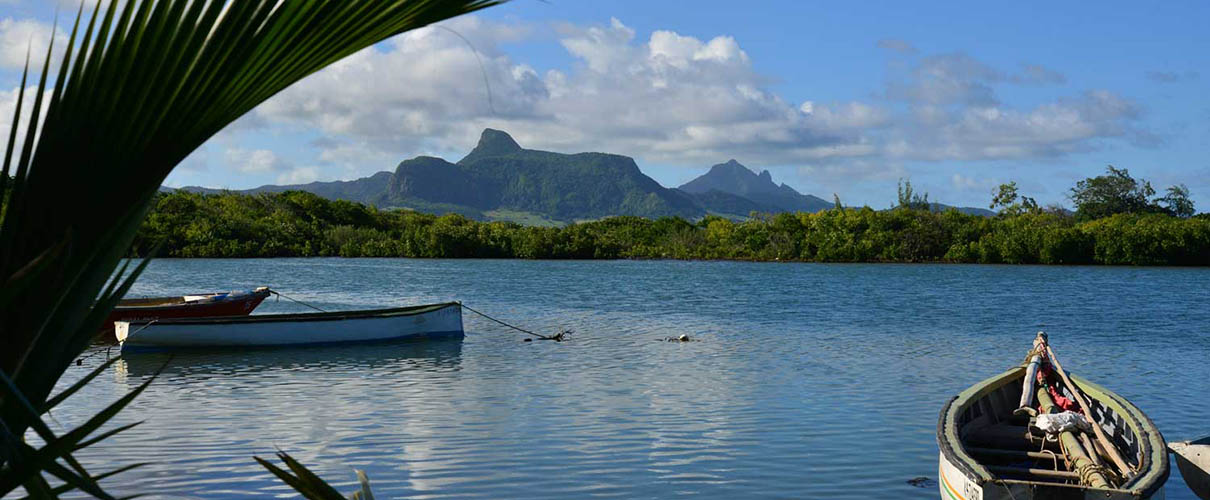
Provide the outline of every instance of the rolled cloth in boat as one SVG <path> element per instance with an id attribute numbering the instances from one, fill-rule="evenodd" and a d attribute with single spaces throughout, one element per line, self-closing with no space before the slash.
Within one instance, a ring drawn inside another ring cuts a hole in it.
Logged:
<path id="1" fill-rule="evenodd" d="M 1050 414 L 1041 414 L 1037 416 L 1034 426 L 1048 434 L 1056 434 L 1066 431 L 1072 431 L 1077 429 L 1088 432 L 1092 430 L 1090 422 L 1082 415 L 1071 411 L 1063 411 L 1065 412 Z"/>

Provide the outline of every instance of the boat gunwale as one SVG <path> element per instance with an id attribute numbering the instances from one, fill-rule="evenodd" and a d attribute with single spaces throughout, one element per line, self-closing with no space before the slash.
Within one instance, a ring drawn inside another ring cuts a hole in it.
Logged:
<path id="1" fill-rule="evenodd" d="M 227 292 L 216 292 L 193 294 L 178 296 L 138 298 L 124 300 L 144 302 L 158 300 L 166 301 L 173 300 L 173 302 L 157 302 L 153 303 L 118 305 L 114 307 L 114 312 L 132 312 L 155 309 L 180 308 L 201 308 L 235 302 L 245 302 L 259 298 L 262 301 L 270 295 L 270 290 L 251 292 L 245 295 L 230 296 L 222 300 L 216 301 L 211 300 L 205 301 L 200 300 L 192 301 L 185 300 L 185 296 L 202 296 L 213 297 Z"/>
<path id="2" fill-rule="evenodd" d="M 1141 487 L 1141 497 L 1150 497 L 1165 484 L 1170 472 L 1170 466 L 1166 444 L 1159 429 L 1150 418 L 1136 406 L 1125 398 L 1081 376 L 1067 372 L 1073 381 L 1079 384 L 1081 391 L 1087 394 L 1092 391 L 1097 400 L 1107 405 L 1106 398 L 1119 406 L 1125 412 L 1115 412 L 1128 414 L 1138 426 L 1134 431 L 1139 442 L 1141 457 L 1138 469 L 1145 472 L 1138 474 L 1125 483 L 1122 487 L 1137 487 L 1133 491 L 1138 491 Z M 1158 464 L 1155 459 L 1158 455 Z"/>
<path id="3" fill-rule="evenodd" d="M 1136 406 L 1121 396 L 1097 384 L 1077 375 L 1068 372 L 1084 394 L 1092 393 L 1095 398 L 1118 413 L 1128 425 L 1132 426 L 1139 443 L 1142 459 L 1139 464 L 1139 470 L 1146 471 L 1128 480 L 1121 488 L 1097 488 L 1077 486 L 1087 491 L 1124 492 L 1146 498 L 1152 496 L 1164 485 L 1169 474 L 1166 446 L 1157 463 L 1152 462 L 1156 451 L 1155 441 L 1163 442 L 1162 436 L 1152 420 Z M 1045 485 L 1058 484 L 1024 480 L 1009 480 L 993 476 L 983 464 L 967 453 L 957 432 L 955 406 L 962 406 L 1000 387 L 1004 378 L 1016 378 L 1027 368 L 1024 363 L 974 384 L 950 399 L 943 407 L 938 421 L 937 440 L 942 456 L 960 472 L 981 486 L 986 483 L 1003 484 L 1007 481 L 1017 484 Z M 961 399 L 962 405 L 956 405 Z"/>
<path id="4" fill-rule="evenodd" d="M 291 313 L 256 315 L 204 317 L 198 318 L 170 318 L 154 320 L 118 321 L 129 323 L 131 327 L 151 324 L 160 325 L 211 325 L 234 324 L 288 322 L 337 321 L 341 320 L 403 317 L 431 312 L 455 306 L 461 307 L 461 302 L 449 302 L 392 308 L 304 313 Z"/>

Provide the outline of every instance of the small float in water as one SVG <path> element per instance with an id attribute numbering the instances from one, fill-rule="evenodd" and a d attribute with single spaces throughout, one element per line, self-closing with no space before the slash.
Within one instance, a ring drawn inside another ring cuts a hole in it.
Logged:
<path id="1" fill-rule="evenodd" d="M 1169 475 L 1168 448 L 1159 430 L 1141 410 L 1124 398 L 1092 382 L 1064 371 L 1049 347 L 1045 333 L 1039 332 L 1032 350 L 1023 364 L 972 386 L 947 403 L 941 413 L 936 436 L 940 447 L 939 486 L 942 498 L 960 500 L 1071 498 L 1078 499 L 1163 499 L 1163 487 Z"/>
<path id="2" fill-rule="evenodd" d="M 148 321 L 175 318 L 219 317 L 248 315 L 273 292 L 267 287 L 259 287 L 250 291 L 218 292 L 166 297 L 122 299 L 109 315 L 99 334 L 102 339 L 112 342 L 116 341 L 114 328 L 115 322 L 123 321 L 127 322 Z"/>
<path id="3" fill-rule="evenodd" d="M 280 314 L 208 318 L 164 319 L 148 321 L 120 321 L 116 323 L 115 332 L 123 352 L 143 350 L 164 350 L 189 348 L 276 347 L 414 339 L 462 338 L 464 334 L 460 302 L 434 304 L 385 309 L 289 314 Z"/>

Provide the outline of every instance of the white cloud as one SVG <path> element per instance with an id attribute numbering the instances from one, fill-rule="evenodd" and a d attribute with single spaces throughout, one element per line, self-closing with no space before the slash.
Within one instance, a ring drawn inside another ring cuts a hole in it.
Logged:
<path id="1" fill-rule="evenodd" d="M 320 169 L 316 166 L 309 166 L 305 167 L 298 167 L 278 175 L 275 182 L 280 185 L 287 184 L 305 184 L 318 180 L 320 176 Z"/>
<path id="2" fill-rule="evenodd" d="M 12 122 L 16 108 L 20 87 L 15 87 L 8 91 L 0 90 L 0 155 L 7 149 L 10 132 L 12 128 Z M 14 162 L 20 153 L 26 138 L 37 90 L 37 86 L 28 86 L 25 90 L 24 100 L 19 121 L 19 125 L 16 136 L 16 145 L 14 149 Z M 42 104 L 42 111 L 39 121 L 44 118 L 44 112 L 48 103 L 45 99 Z"/>
<path id="3" fill-rule="evenodd" d="M 273 151 L 265 149 L 250 150 L 241 148 L 228 148 L 225 153 L 225 158 L 228 165 L 238 171 L 244 173 L 265 173 L 290 170 L 292 166 L 286 161 L 278 157 Z"/>
<path id="4" fill-rule="evenodd" d="M 911 115 L 892 132 L 886 151 L 889 156 L 921 160 L 989 160 L 993 159 L 1055 157 L 1071 153 L 1095 149 L 1101 139 L 1120 138 L 1141 146 L 1152 145 L 1155 140 L 1154 136 L 1136 128 L 1133 123 L 1139 116 L 1139 109 L 1134 103 L 1108 91 L 1090 91 L 1080 96 L 1064 98 L 1024 111 L 1001 105 L 972 106 L 952 108 L 925 103 L 914 103 Z"/>
<path id="5" fill-rule="evenodd" d="M 481 54 L 479 59 L 456 37 L 430 28 L 405 34 L 381 50 L 366 50 L 300 83 L 259 108 L 258 113 L 269 121 L 300 123 L 319 128 L 324 134 L 345 138 L 355 147 L 406 155 L 419 151 L 464 153 L 484 127 L 500 128 L 513 133 L 523 146 L 568 151 L 610 151 L 636 156 L 648 161 L 700 164 L 726 157 L 742 157 L 755 164 L 868 154 L 872 150 L 860 134 L 862 126 L 877 126 L 886 115 L 872 103 L 813 103 L 808 113 L 765 89 L 766 77 L 755 72 L 746 53 L 731 36 L 702 40 L 668 31 L 655 31 L 646 42 L 635 41 L 635 31 L 614 18 L 607 26 L 558 25 L 561 45 L 578 61 L 570 71 L 552 70 L 542 74 L 500 52 L 495 45 L 503 37 L 518 36 L 490 22 L 469 15 L 446 24 L 474 41 Z"/>
<path id="6" fill-rule="evenodd" d="M 40 70 L 45 58 L 52 36 L 52 26 L 35 20 L 6 18 L 0 20 L 0 67 L 19 69 L 24 68 L 28 53 L 32 77 L 36 83 L 36 71 Z M 61 32 L 54 34 L 56 52 L 61 54 L 60 50 L 67 41 L 67 36 Z M 57 64 L 58 57 L 54 57 L 52 64 Z"/>
<path id="7" fill-rule="evenodd" d="M 332 139 L 319 146 L 323 177 L 351 178 L 390 168 L 401 159 L 423 153 L 455 159 L 471 147 L 484 126 L 510 131 L 523 147 L 569 152 L 606 151 L 634 156 L 643 162 L 696 167 L 735 157 L 751 165 L 795 165 L 817 173 L 849 170 L 855 177 L 868 177 L 876 166 L 923 160 L 984 160 L 1051 157 L 1095 149 L 1107 140 L 1123 140 L 1144 146 L 1156 138 L 1136 127 L 1141 112 L 1135 103 L 1111 92 L 1095 91 L 1055 98 L 1027 108 L 1005 104 L 996 90 L 1003 85 L 1052 85 L 1066 82 L 1061 72 L 1031 63 L 1007 72 L 961 52 L 912 58 L 905 73 L 889 75 L 885 87 L 868 99 L 838 103 L 809 98 L 793 104 L 772 92 L 736 39 L 722 35 L 707 40 L 659 29 L 644 40 L 617 18 L 604 25 L 583 26 L 565 23 L 554 27 L 561 46 L 574 58 L 571 66 L 540 72 L 507 54 L 497 45 L 530 37 L 530 28 L 499 24 L 470 15 L 442 24 L 471 42 L 478 54 L 457 36 L 437 27 L 412 31 L 376 48 L 367 49 L 299 83 L 258 108 L 255 121 L 270 126 L 289 124 L 314 130 Z M 906 53 L 917 50 L 905 41 L 883 40 L 878 46 Z"/>
<path id="8" fill-rule="evenodd" d="M 960 173 L 956 173 L 951 176 L 951 183 L 955 190 L 961 191 L 992 192 L 993 188 L 998 186 L 1003 182 L 997 178 L 986 178 L 964 175 Z"/>

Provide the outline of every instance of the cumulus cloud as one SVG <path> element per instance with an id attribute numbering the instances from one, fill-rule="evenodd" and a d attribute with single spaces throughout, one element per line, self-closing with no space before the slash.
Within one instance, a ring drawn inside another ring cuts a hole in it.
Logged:
<path id="1" fill-rule="evenodd" d="M 0 67 L 5 68 L 21 69 L 25 66 L 27 53 L 29 55 L 31 72 L 39 69 L 45 58 L 53 32 L 51 25 L 34 20 L 6 18 L 0 20 Z M 63 47 L 67 40 L 66 35 L 60 32 L 54 35 L 56 47 Z"/>
<path id="2" fill-rule="evenodd" d="M 813 98 L 791 103 L 769 89 L 770 78 L 755 71 L 750 56 L 733 37 L 722 35 L 706 39 L 660 29 L 643 38 L 618 18 L 601 25 L 558 24 L 553 28 L 559 44 L 573 59 L 571 66 L 540 71 L 500 49 L 502 43 L 529 38 L 532 30 L 467 16 L 430 28 L 411 31 L 381 46 L 367 49 L 301 82 L 257 109 L 256 124 L 293 124 L 323 135 L 311 145 L 321 150 L 317 163 L 326 177 L 350 178 L 390 168 L 400 159 L 423 153 L 454 158 L 469 149 L 485 126 L 509 131 L 524 147 L 562 151 L 606 151 L 636 156 L 641 162 L 699 166 L 734 157 L 753 165 L 793 165 L 823 176 L 845 171 L 857 176 L 875 176 L 906 160 L 984 160 L 1051 157 L 1098 148 L 1106 140 L 1121 140 L 1141 145 L 1155 144 L 1156 138 L 1137 127 L 1142 110 L 1126 97 L 1102 90 L 1057 96 L 1026 108 L 1004 102 L 997 90 L 1006 85 L 1053 85 L 1067 82 L 1062 72 L 1032 63 L 1005 70 L 961 52 L 915 57 L 867 100 L 828 102 Z M 887 39 L 878 46 L 904 53 L 917 50 L 905 41 Z"/>
<path id="3" fill-rule="evenodd" d="M 1020 73 L 1004 72 L 961 52 L 925 57 L 902 78 L 888 83 L 886 97 L 900 105 L 893 119 L 894 129 L 884 135 L 884 152 L 887 156 L 918 160 L 982 160 L 1051 157 L 1095 149 L 1103 139 L 1122 139 L 1140 146 L 1155 145 L 1157 138 L 1136 126 L 1142 111 L 1133 101 L 1106 90 L 1087 91 L 1078 95 L 1061 97 L 1025 110 L 1003 103 L 995 89 L 1000 85 L 1058 83 L 1064 79 L 1061 74 L 1036 65 L 1025 65 Z"/>
<path id="4" fill-rule="evenodd" d="M 1023 66 L 1022 73 L 1020 80 L 1024 83 L 1049 84 L 1065 84 L 1067 80 L 1065 75 L 1057 71 L 1035 64 L 1027 64 Z"/>
<path id="5" fill-rule="evenodd" d="M 1140 112 L 1134 103 L 1108 91 L 1089 91 L 1080 96 L 1061 99 L 1026 110 L 1021 110 L 997 105 L 944 108 L 925 103 L 914 106 L 912 117 L 918 127 L 904 126 L 896 130 L 894 140 L 887 144 L 887 154 L 913 159 L 930 160 L 988 160 L 992 159 L 1054 157 L 1070 153 L 1095 149 L 1098 139 L 1121 138 L 1140 146 L 1154 145 L 1155 137 L 1133 125 Z"/>
<path id="6" fill-rule="evenodd" d="M 276 179 L 277 184 L 281 185 L 298 184 L 304 184 L 316 181 L 320 178 L 320 169 L 316 166 L 308 166 L 304 167 L 298 167 L 278 175 Z"/>
<path id="7" fill-rule="evenodd" d="M 747 54 L 733 37 L 720 36 L 705 40 L 668 31 L 656 31 L 645 41 L 636 40 L 636 32 L 617 19 L 600 26 L 559 25 L 556 30 L 561 44 L 577 63 L 567 70 L 552 70 L 541 73 L 499 51 L 496 45 L 502 37 L 519 36 L 483 19 L 469 16 L 446 24 L 475 42 L 479 57 L 458 38 L 435 28 L 406 33 L 383 49 L 368 49 L 303 82 L 262 106 L 257 112 L 268 120 L 298 123 L 319 128 L 324 135 L 347 137 L 353 147 L 400 153 L 465 151 L 485 126 L 509 130 L 523 146 L 568 151 L 613 151 L 664 162 L 711 162 L 720 157 L 741 156 L 755 162 L 787 162 L 799 159 L 869 154 L 870 148 L 861 136 L 862 127 L 878 125 L 886 116 L 872 103 L 814 103 L 810 106 L 787 102 L 764 88 L 767 78 L 755 72 Z"/>
<path id="8" fill-rule="evenodd" d="M 242 148 L 228 148 L 225 153 L 225 158 L 228 165 L 239 172 L 252 174 L 285 171 L 292 169 L 292 165 L 270 150 L 262 149 L 251 150 Z"/>
<path id="9" fill-rule="evenodd" d="M 16 108 L 20 87 L 15 87 L 9 90 L 0 90 L 0 151 L 5 151 L 8 145 L 9 133 L 12 129 L 12 122 Z M 33 103 L 37 90 L 37 86 L 28 86 L 25 90 L 24 100 L 16 136 L 16 144 L 14 148 L 14 156 L 19 155 L 25 140 L 33 110 Z M 43 117 L 48 101 L 43 101 L 41 117 Z"/>

